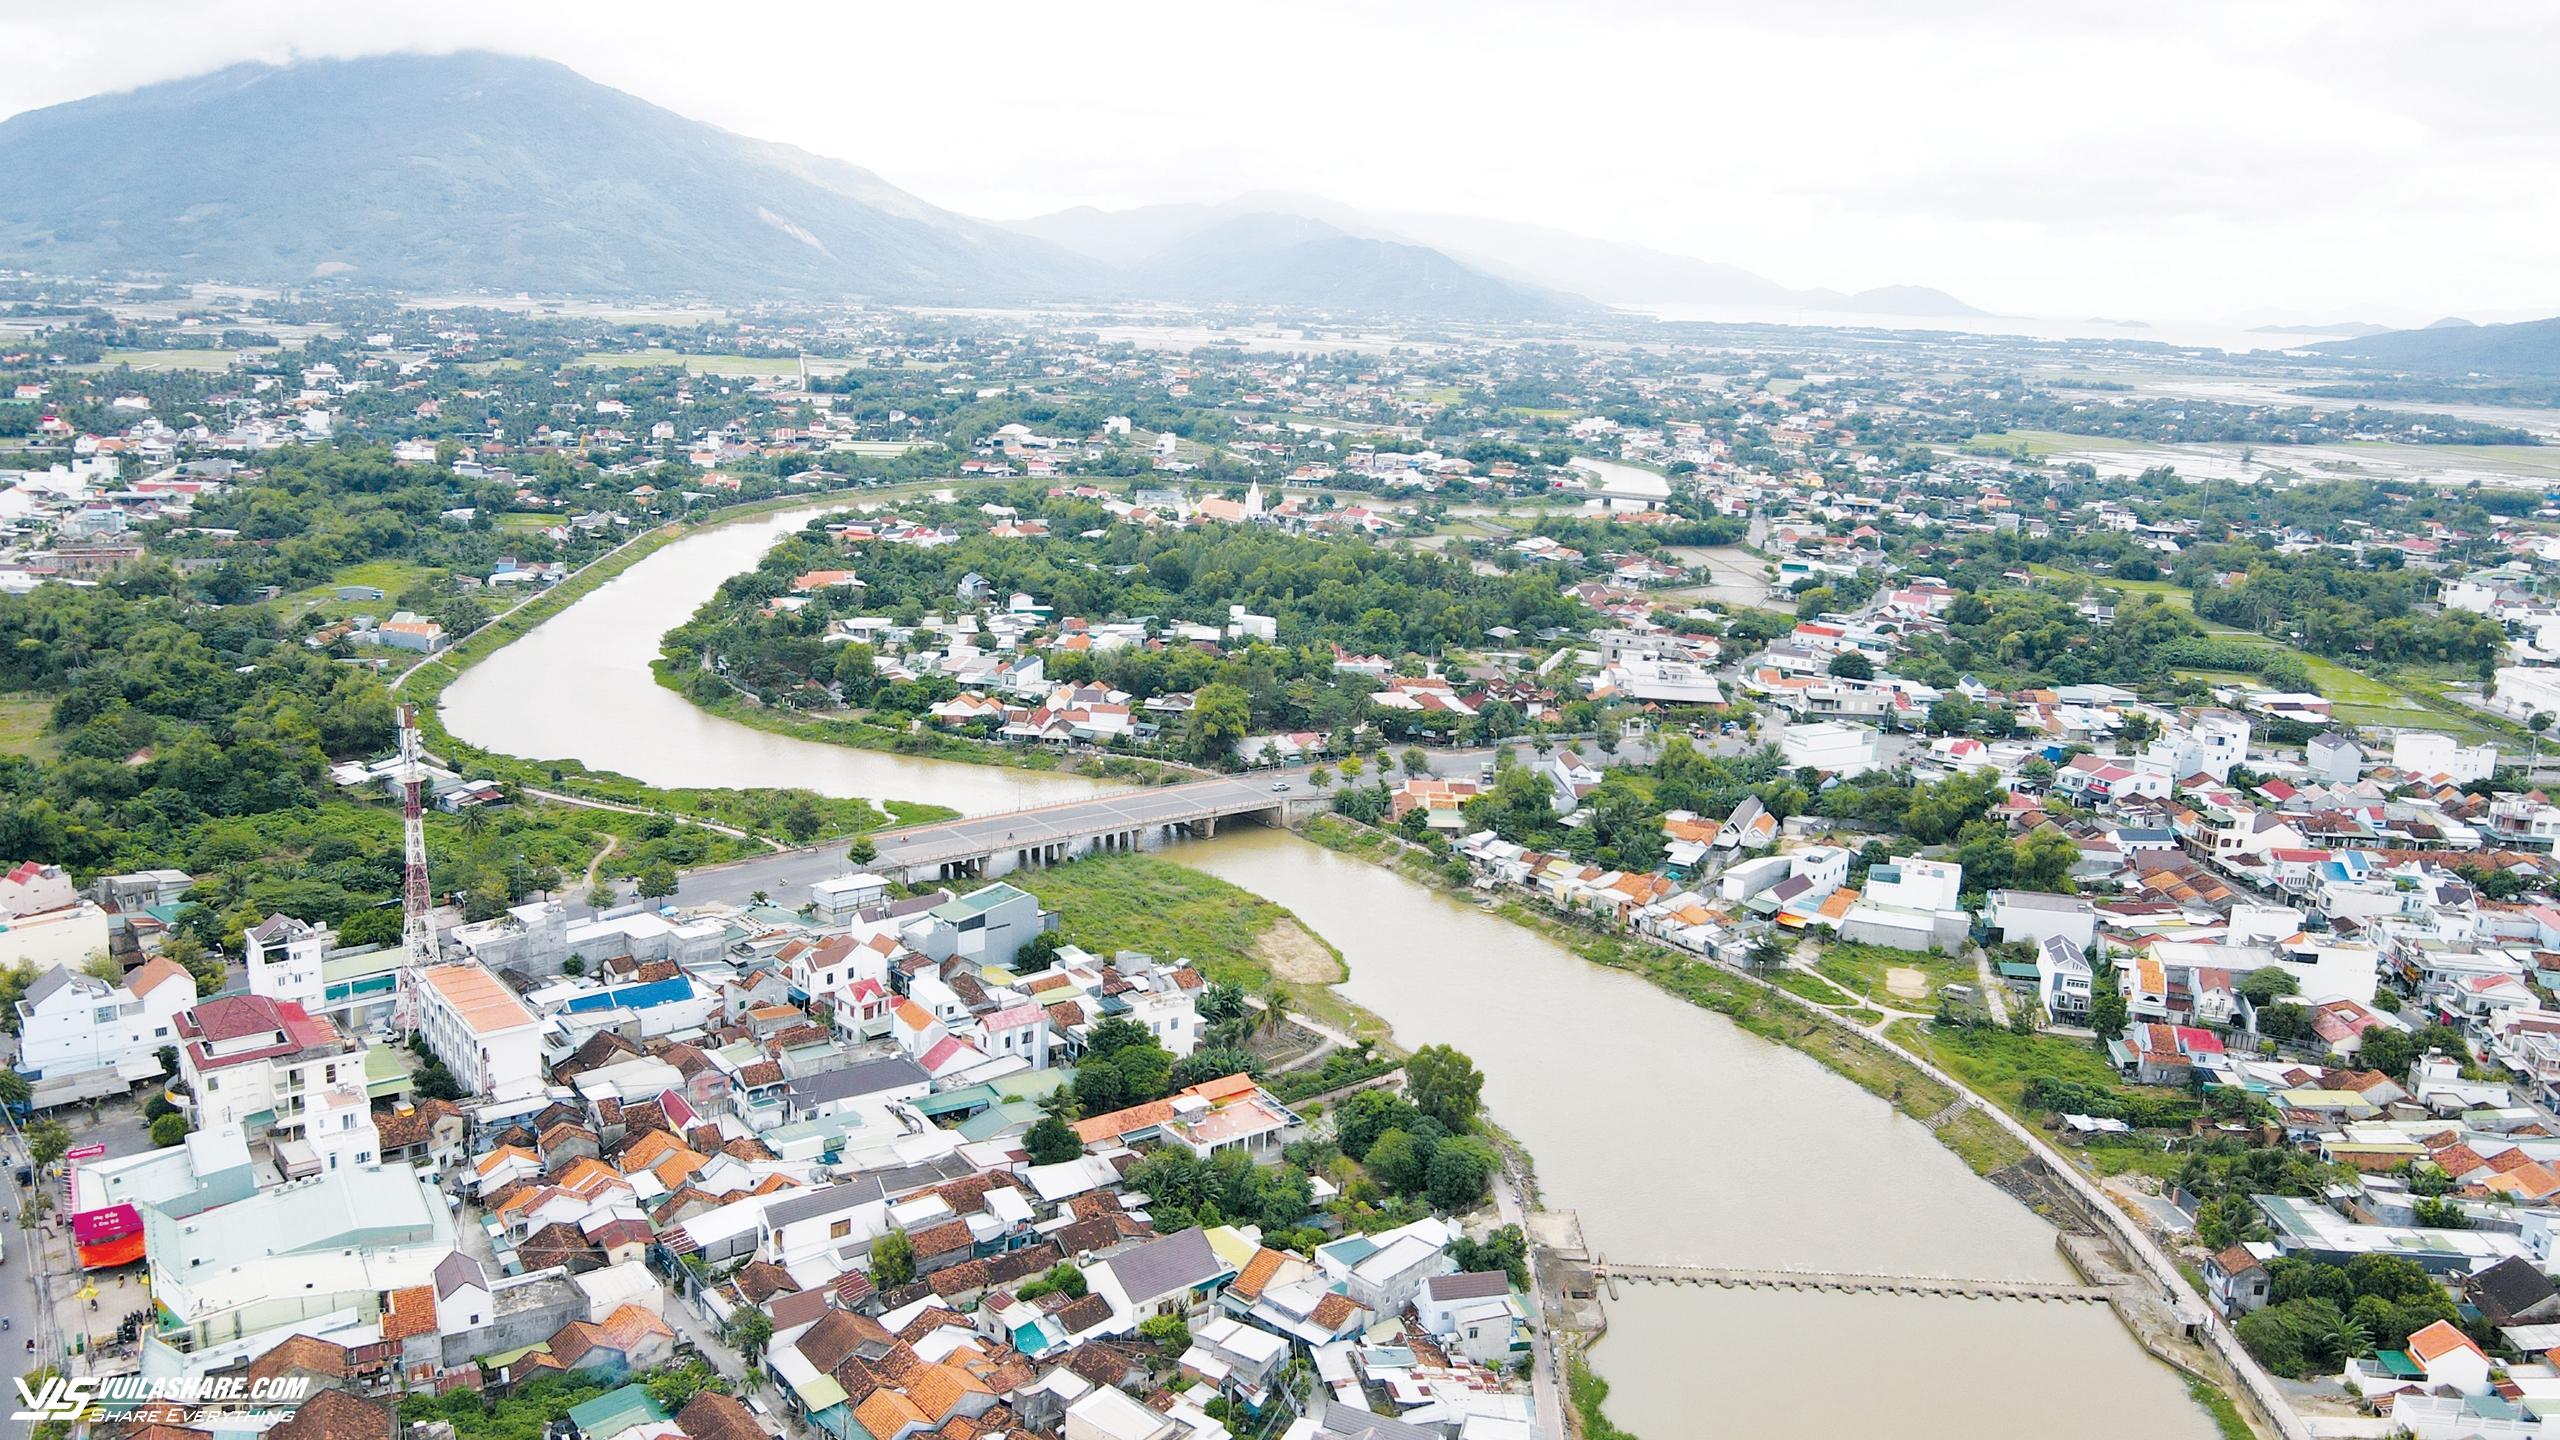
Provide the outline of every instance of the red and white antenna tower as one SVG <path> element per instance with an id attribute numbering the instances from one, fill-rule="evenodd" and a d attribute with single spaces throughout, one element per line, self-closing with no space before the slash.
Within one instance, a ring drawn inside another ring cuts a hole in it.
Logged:
<path id="1" fill-rule="evenodd" d="M 399 774 L 403 803 L 404 881 L 403 890 L 403 958 L 398 1000 L 398 1028 L 405 1034 L 413 1028 L 414 1010 L 411 988 L 417 969 L 436 962 L 437 954 L 430 918 L 432 904 L 423 823 L 423 811 L 427 784 L 420 734 L 413 705 L 402 705 L 399 714 Z"/>

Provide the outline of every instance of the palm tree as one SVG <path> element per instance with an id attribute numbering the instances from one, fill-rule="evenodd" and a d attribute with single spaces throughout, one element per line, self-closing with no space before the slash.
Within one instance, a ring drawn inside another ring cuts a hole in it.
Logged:
<path id="1" fill-rule="evenodd" d="M 1259 995 L 1264 1005 L 1263 1026 L 1266 1031 L 1276 1034 L 1286 1025 L 1286 995 L 1279 982 L 1275 979 L 1266 982 Z"/>
<path id="2" fill-rule="evenodd" d="M 750 893 L 751 904 L 758 906 L 766 905 L 770 899 L 769 893 L 761 888 Z"/>
<path id="3" fill-rule="evenodd" d="M 464 809 L 460 817 L 460 829 L 467 840 L 477 840 L 485 831 L 488 823 L 486 815 L 481 807 L 475 805 Z"/>

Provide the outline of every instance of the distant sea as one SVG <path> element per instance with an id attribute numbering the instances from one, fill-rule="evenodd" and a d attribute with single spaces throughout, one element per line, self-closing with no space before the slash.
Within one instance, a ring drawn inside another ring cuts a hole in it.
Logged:
<path id="1" fill-rule="evenodd" d="M 1621 308 L 1674 321 L 1949 332 L 2014 336 L 2051 340 L 2130 341 L 2231 351 L 2296 349 L 2328 338 L 2346 338 L 2346 332 L 2330 335 L 2304 333 L 2264 334 L 2228 322 L 2176 321 L 2141 323 L 2113 319 L 2028 316 L 1917 316 L 1836 311 L 1700 305 L 1628 305 Z"/>

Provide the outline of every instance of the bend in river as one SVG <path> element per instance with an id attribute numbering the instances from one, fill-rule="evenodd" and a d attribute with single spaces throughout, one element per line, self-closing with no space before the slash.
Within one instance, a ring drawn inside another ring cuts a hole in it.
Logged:
<path id="1" fill-rule="evenodd" d="M 1802 1055 L 1767 1043 L 1636 978 L 1588 965 L 1557 944 L 1378 868 L 1270 830 L 1238 829 L 1171 854 L 1287 906 L 1349 958 L 1348 997 L 1387 1019 L 1407 1046 L 1446 1040 L 1469 1052 L 1486 1075 L 1485 1103 L 1533 1155 L 1550 1202 L 1576 1210 L 1594 1249 L 1621 1259 L 2067 1279 L 2051 1230 L 2005 1194 L 1975 1177 L 1918 1124 Z M 1593 1360 L 1612 1385 L 1611 1417 L 1646 1440 L 1720 1433 L 1781 1437 L 1887 1435 L 1925 1440 L 2039 1440 L 2061 1434 L 2142 1434 L 2162 1440 L 2212 1440 L 2213 1424 L 2103 1307 L 1871 1295 L 1848 1296 L 1630 1286 L 1611 1307 L 1611 1330 Z M 662 786 L 804 787 L 839 796 L 919 799 L 984 813 L 1100 787 L 1083 780 L 855 750 L 769 734 L 704 714 L 653 680 L 659 638 L 814 510 L 705 531 L 668 546 L 479 665 L 445 693 L 446 723 L 471 744 L 532 759 L 570 757 Z"/>
<path id="2" fill-rule="evenodd" d="M 801 787 L 834 796 L 931 802 L 974 815 L 1123 788 L 1082 777 L 895 755 L 768 733 L 708 714 L 658 683 L 651 669 L 665 633 L 686 621 L 729 578 L 750 569 L 781 537 L 840 507 L 813 507 L 706 529 L 667 545 L 464 673 L 442 696 L 443 720 L 455 737 L 489 750 L 535 760 L 570 758 L 656 786 L 672 788 Z"/>

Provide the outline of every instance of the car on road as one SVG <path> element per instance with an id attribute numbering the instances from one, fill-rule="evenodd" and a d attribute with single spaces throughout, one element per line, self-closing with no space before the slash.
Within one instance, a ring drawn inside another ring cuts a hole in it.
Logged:
<path id="1" fill-rule="evenodd" d="M 1290 782 L 1283 780 L 1274 782 L 1270 788 L 1274 793 L 1287 792 L 1292 788 Z"/>

